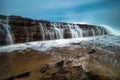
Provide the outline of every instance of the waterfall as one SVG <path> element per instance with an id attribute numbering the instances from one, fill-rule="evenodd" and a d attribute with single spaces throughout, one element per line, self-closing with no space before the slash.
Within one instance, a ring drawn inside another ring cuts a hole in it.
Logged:
<path id="1" fill-rule="evenodd" d="M 64 38 L 63 35 L 64 37 L 63 33 L 64 35 L 63 30 L 60 26 L 62 25 L 55 23 L 51 23 L 51 25 L 55 31 L 55 32 L 57 39 L 63 39 Z"/>
<path id="2" fill-rule="evenodd" d="M 95 36 L 95 32 L 94 29 L 91 29 L 91 30 L 93 34 L 93 36 Z"/>
<path id="3" fill-rule="evenodd" d="M 45 24 L 41 23 L 39 23 L 40 33 L 41 37 L 42 35 L 42 40 L 49 40 L 58 39 L 62 39 L 66 38 L 65 35 L 67 35 L 67 38 L 78 38 L 90 36 L 93 36 L 106 35 L 104 27 L 98 26 L 100 27 L 94 27 L 96 26 L 92 27 L 87 28 L 89 27 L 80 27 L 80 26 L 76 24 L 66 23 L 67 24 L 51 22 L 50 25 L 51 26 L 46 26 Z"/>
<path id="4" fill-rule="evenodd" d="M 96 29 L 96 30 L 98 34 L 98 36 L 100 36 L 102 32 L 101 33 L 101 28 L 97 26 Z"/>
<path id="5" fill-rule="evenodd" d="M 44 30 L 45 26 L 44 28 L 42 23 L 39 23 L 40 31 L 41 36 L 42 34 L 42 40 L 45 40 L 45 28 Z"/>
<path id="6" fill-rule="evenodd" d="M 78 25 L 74 24 L 68 24 L 68 28 L 69 28 L 71 34 L 71 38 L 77 38 L 82 37 L 82 31 L 79 27 Z"/>
<path id="7" fill-rule="evenodd" d="M 65 37 L 64 38 L 65 32 L 64 34 L 65 29 L 68 29 L 68 33 L 70 33 L 69 39 L 70 38 L 78 38 L 83 37 L 83 31 L 78 25 L 74 24 L 69 24 L 69 23 L 64 25 L 59 23 L 51 23 L 48 30 L 48 27 L 47 27 L 41 23 L 39 23 L 40 31 L 41 37 L 42 35 L 42 40 L 47 40 L 48 38 L 47 34 L 48 36 L 49 34 L 49 40 L 58 39 L 64 39 Z"/>
<path id="8" fill-rule="evenodd" d="M 16 39 L 16 43 L 23 42 L 35 41 L 44 40 L 51 40 L 58 39 L 75 38 L 79 38 L 91 36 L 96 36 L 105 35 L 109 34 L 108 29 L 104 28 L 106 27 L 98 26 L 83 24 L 76 24 L 60 22 L 34 22 L 36 21 L 32 22 L 33 25 L 33 23 L 36 24 L 31 26 L 23 25 L 22 26 L 22 27 L 17 29 L 16 27 L 20 27 L 18 26 L 25 23 L 24 22 L 22 23 L 23 22 L 18 22 L 17 25 L 14 26 L 14 23 L 11 24 L 13 24 L 12 28 L 14 32 L 14 35 L 17 36 Z M 11 28 L 9 24 L 9 17 L 6 17 L 6 19 L 0 19 L 0 43 L 4 42 L 6 44 L 12 44 L 14 43 L 14 39 L 13 35 L 11 31 Z M 29 22 L 28 22 L 29 24 L 31 23 Z M 19 30 L 20 29 L 22 30 Z M 21 33 L 22 32 L 24 33 Z"/>
<path id="9" fill-rule="evenodd" d="M 5 21 L 4 19 L 0 19 L 0 24 L 1 26 L 0 27 L 6 35 L 6 40 L 4 40 L 8 43 L 6 44 L 13 44 L 14 43 L 13 36 L 9 23 L 9 17 L 6 17 Z"/>

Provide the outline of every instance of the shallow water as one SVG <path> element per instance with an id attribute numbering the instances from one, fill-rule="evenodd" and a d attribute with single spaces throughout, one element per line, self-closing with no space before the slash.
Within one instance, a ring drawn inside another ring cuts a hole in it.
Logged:
<path id="1" fill-rule="evenodd" d="M 98 45 L 100 46 L 98 47 L 113 46 L 118 46 L 116 47 L 120 48 L 120 36 L 114 36 L 110 35 L 112 36 L 108 35 L 110 36 L 106 35 L 108 36 L 103 36 L 89 37 L 81 38 L 67 39 L 52 40 L 44 41 L 30 42 L 19 44 L 17 44 L 5 46 L 1 46 L 0 48 L 0 52 L 10 52 L 16 50 L 23 50 L 27 48 L 30 48 L 41 51 L 45 51 L 53 49 L 55 47 L 71 46 L 70 45 L 70 44 L 75 43 L 81 43 L 81 47 L 83 45 L 93 44 L 90 46 L 94 47 Z"/>

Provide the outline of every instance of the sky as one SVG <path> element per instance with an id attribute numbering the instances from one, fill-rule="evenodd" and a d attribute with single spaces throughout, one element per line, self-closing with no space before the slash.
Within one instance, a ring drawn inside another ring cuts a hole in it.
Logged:
<path id="1" fill-rule="evenodd" d="M 40 19 L 53 21 L 64 22 L 73 22 L 86 23 L 91 24 L 104 25 L 108 25 L 114 28 L 115 29 L 120 30 L 120 0 L 0 0 L 0 14 L 3 15 L 15 15 L 32 18 L 35 19 Z"/>

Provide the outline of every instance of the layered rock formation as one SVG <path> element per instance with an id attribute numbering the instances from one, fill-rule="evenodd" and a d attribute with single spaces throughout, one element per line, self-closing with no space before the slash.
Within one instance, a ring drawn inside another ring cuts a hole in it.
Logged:
<path id="1" fill-rule="evenodd" d="M 76 38 L 89 36 L 93 36 L 104 35 L 108 34 L 106 30 L 103 27 L 99 26 L 83 24 L 77 24 L 61 22 L 52 22 L 44 20 L 38 20 L 27 18 L 26 18 L 19 16 L 5 16 L 1 15 L 0 18 L 0 45 L 2 45 L 14 43 L 19 43 L 35 41 L 46 40 L 60 39 L 71 38 Z M 9 41 L 9 40 L 11 37 L 13 42 Z M 6 26 L 9 26 L 9 28 L 6 28 Z M 10 32 L 8 34 L 8 31 L 12 31 Z"/>

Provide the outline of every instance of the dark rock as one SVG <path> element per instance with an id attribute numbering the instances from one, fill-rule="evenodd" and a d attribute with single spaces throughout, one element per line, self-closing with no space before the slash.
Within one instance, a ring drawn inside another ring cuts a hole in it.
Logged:
<path id="1" fill-rule="evenodd" d="M 58 77 L 57 73 L 53 73 L 51 77 L 51 80 L 59 80 L 59 75 Z"/>
<path id="2" fill-rule="evenodd" d="M 50 24 L 50 22 L 46 20 L 36 20 L 29 18 L 18 16 L 13 15 L 9 16 L 10 20 L 10 24 L 12 24 L 22 26 L 34 26 L 39 24 L 40 23 L 45 23 Z"/>
<path id="3" fill-rule="evenodd" d="M 53 73 L 53 74 L 50 75 L 52 76 L 40 78 L 37 80 L 60 80 L 60 75 L 59 77 L 57 73 Z"/>
<path id="4" fill-rule="evenodd" d="M 4 15 L 0 15 L 0 19 L 6 19 L 7 16 Z"/>
<path id="5" fill-rule="evenodd" d="M 18 75 L 15 76 L 15 78 L 21 78 L 28 77 L 30 74 L 30 72 L 25 72 L 23 73 L 22 73 Z"/>
<path id="6" fill-rule="evenodd" d="M 95 75 L 90 71 L 91 72 L 85 72 L 83 75 L 82 80 L 101 80 L 99 76 Z"/>
<path id="7" fill-rule="evenodd" d="M 79 73 L 78 73 L 75 75 L 74 76 L 71 80 L 81 80 L 81 77 Z"/>
<path id="8" fill-rule="evenodd" d="M 87 53 L 92 54 L 96 53 L 96 50 L 94 49 L 92 50 Z"/>
<path id="9" fill-rule="evenodd" d="M 113 47 L 111 46 L 110 44 L 109 46 L 105 46 L 111 48 Z"/>
<path id="10" fill-rule="evenodd" d="M 40 70 L 41 73 L 45 73 L 49 68 L 49 65 L 47 64 L 43 66 Z"/>
<path id="11" fill-rule="evenodd" d="M 65 74 L 70 72 L 71 71 L 67 71 L 64 67 L 60 67 L 58 70 L 58 73 L 62 73 Z"/>
<path id="12" fill-rule="evenodd" d="M 72 68 L 75 68 L 77 70 L 82 70 L 82 66 L 75 66 Z"/>
<path id="13" fill-rule="evenodd" d="M 71 45 L 81 45 L 81 43 L 71 43 Z"/>
<path id="14" fill-rule="evenodd" d="M 1 24 L 0 26 L 0 45 L 4 45 L 7 44 L 6 39 L 6 34 L 1 27 Z"/>
<path id="15" fill-rule="evenodd" d="M 63 67 L 64 65 L 64 61 L 63 60 L 61 61 L 56 63 L 56 67 Z"/>
<path id="16" fill-rule="evenodd" d="M 13 77 L 11 77 L 6 80 L 15 80 L 15 77 L 11 76 Z"/>

